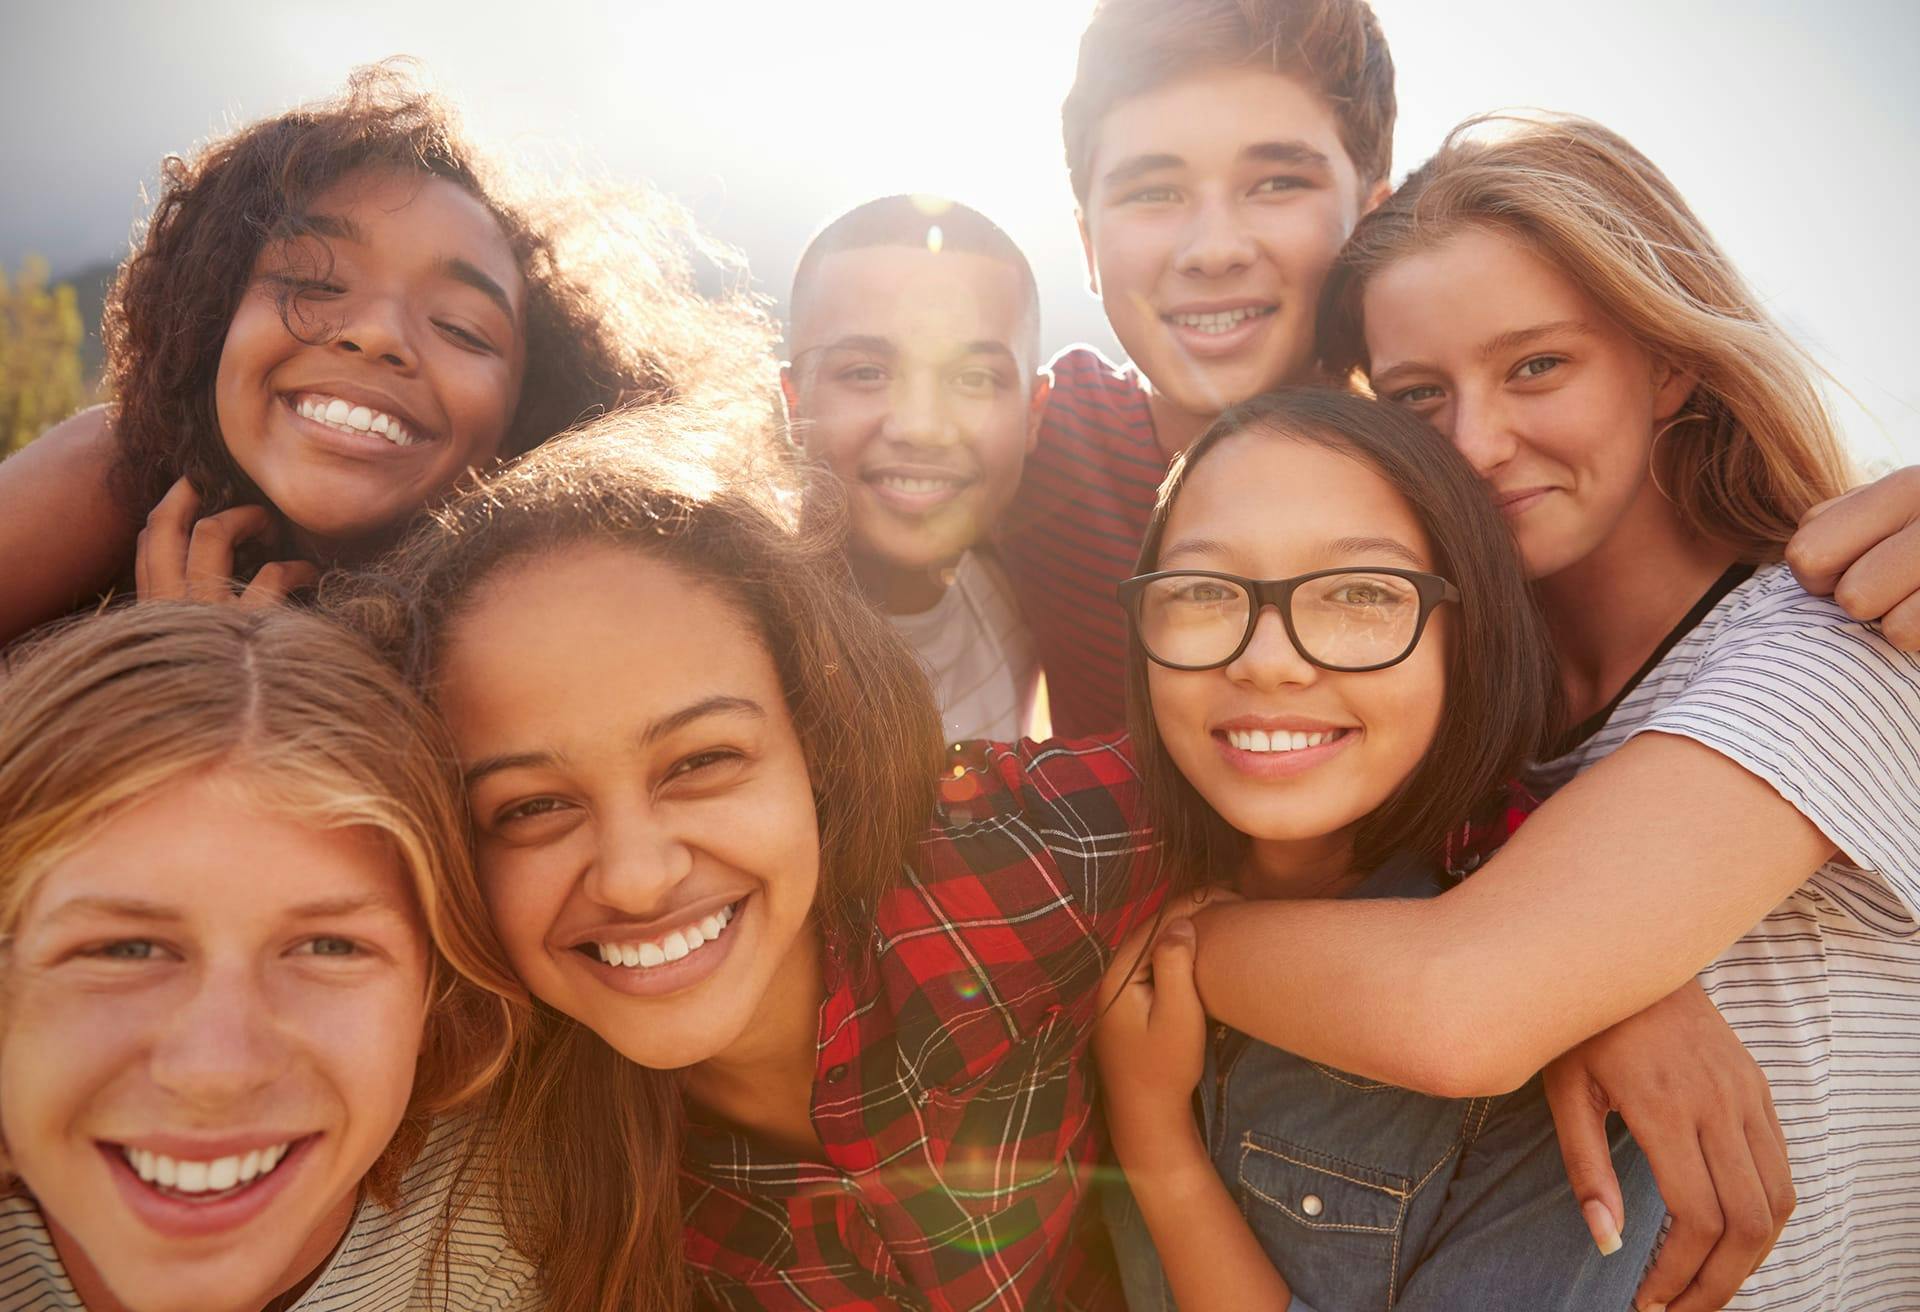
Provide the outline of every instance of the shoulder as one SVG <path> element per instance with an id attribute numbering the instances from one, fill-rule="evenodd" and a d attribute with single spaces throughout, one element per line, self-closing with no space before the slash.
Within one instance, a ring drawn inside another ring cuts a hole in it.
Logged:
<path id="1" fill-rule="evenodd" d="M 1136 828 L 1139 824 L 1140 782 L 1129 739 L 1123 733 L 1087 739 L 958 744 L 951 750 L 939 790 L 933 838 L 953 840 L 984 826 L 1017 824 L 1043 832 L 1086 836 Z"/>
<path id="2" fill-rule="evenodd" d="M 1049 430 L 1108 430 L 1147 421 L 1146 390 L 1137 372 L 1129 366 L 1114 364 L 1092 346 L 1072 346 L 1055 355 L 1046 368 L 1052 379 L 1044 423 Z"/>
<path id="3" fill-rule="evenodd" d="M 1734 668 L 1742 672 L 1757 693 L 1790 686 L 1829 703 L 1888 692 L 1903 696 L 1920 695 L 1920 656 L 1900 651 L 1887 642 L 1875 624 L 1852 618 L 1830 598 L 1806 593 L 1784 564 L 1765 567 L 1729 596 L 1727 604 L 1702 624 L 1687 673 L 1689 686 Z"/>
<path id="4" fill-rule="evenodd" d="M 18 1187 L 0 1192 L 0 1291 L 4 1291 L 4 1306 L 22 1312 L 85 1312 L 62 1265 L 35 1199 Z"/>

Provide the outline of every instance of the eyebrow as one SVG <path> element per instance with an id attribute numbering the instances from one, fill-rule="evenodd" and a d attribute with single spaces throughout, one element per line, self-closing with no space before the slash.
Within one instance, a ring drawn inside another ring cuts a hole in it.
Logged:
<path id="1" fill-rule="evenodd" d="M 1327 544 L 1328 553 L 1335 556 L 1352 556 L 1359 557 L 1385 555 L 1404 561 L 1410 568 L 1425 569 L 1426 564 L 1410 547 L 1391 537 L 1379 536 L 1354 536 L 1337 539 Z"/>
<path id="2" fill-rule="evenodd" d="M 1134 155 L 1123 160 L 1105 174 L 1101 181 L 1106 186 L 1120 185 L 1146 174 L 1166 169 L 1182 167 L 1186 161 L 1179 156 L 1165 153 Z"/>
<path id="3" fill-rule="evenodd" d="M 765 718 L 765 712 L 759 703 L 747 698 L 727 695 L 715 695 L 689 705 L 651 723 L 641 735 L 639 741 L 645 747 L 705 717 L 721 714 L 739 714 L 759 718 Z M 564 755 L 545 750 L 495 755 L 477 761 L 464 772 L 465 785 L 470 788 L 487 776 L 510 769 L 551 767 L 565 761 Z"/>
<path id="4" fill-rule="evenodd" d="M 439 271 L 448 278 L 478 290 L 492 301 L 510 321 L 517 319 L 511 299 L 502 285 L 469 261 L 459 257 L 446 257 L 439 263 Z"/>
<path id="5" fill-rule="evenodd" d="M 184 918 L 178 909 L 138 898 L 98 896 L 77 897 L 61 904 L 47 915 L 52 922 L 87 914 L 104 915 L 150 923 L 176 923 Z M 370 911 L 402 915 L 388 898 L 376 895 L 325 898 L 300 904 L 287 910 L 286 915 L 298 919 L 336 918 Z"/>
<path id="6" fill-rule="evenodd" d="M 1329 156 L 1301 140 L 1274 140 L 1251 144 L 1242 150 L 1241 158 L 1266 162 L 1325 167 L 1330 164 Z"/>
<path id="7" fill-rule="evenodd" d="M 1209 556 L 1220 556 L 1229 554 L 1228 548 L 1218 541 L 1206 538 L 1190 537 L 1178 540 L 1173 546 L 1164 548 L 1160 553 L 1156 568 L 1161 569 L 1167 568 L 1165 562 L 1170 558 L 1186 555 Z"/>
<path id="8" fill-rule="evenodd" d="M 1590 335 L 1592 328 L 1582 320 L 1561 320 L 1500 334 L 1490 339 L 1479 348 L 1479 356 L 1485 360 L 1541 339 L 1562 333 Z"/>
<path id="9" fill-rule="evenodd" d="M 894 359 L 900 354 L 897 346 L 888 338 L 871 335 L 849 335 L 796 354 L 796 361 L 812 355 L 836 351 L 857 352 Z M 992 339 L 979 339 L 962 344 L 959 355 L 989 355 L 1003 358 L 1017 364 L 1017 358 L 1008 343 Z"/>

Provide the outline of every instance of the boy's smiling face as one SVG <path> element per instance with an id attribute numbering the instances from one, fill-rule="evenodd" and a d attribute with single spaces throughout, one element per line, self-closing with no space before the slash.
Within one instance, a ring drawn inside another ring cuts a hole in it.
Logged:
<path id="1" fill-rule="evenodd" d="M 1224 408 L 1268 390 L 1310 378 L 1315 363 L 1315 313 L 1323 279 L 1361 214 L 1385 194 L 1387 184 L 1363 181 L 1342 142 L 1334 110 L 1324 97 L 1294 77 L 1259 68 L 1204 70 L 1120 102 L 1100 122 L 1081 223 L 1089 271 L 1122 346 L 1155 387 L 1156 416 L 1166 428 L 1163 406 L 1203 423 Z"/>
<path id="2" fill-rule="evenodd" d="M 1036 438 L 1045 392 L 1036 382 L 1037 332 L 1030 290 L 1015 267 L 982 252 L 878 245 L 824 256 L 796 304 L 790 335 L 793 361 L 782 377 L 809 456 L 824 463 L 844 483 L 849 499 L 852 553 L 864 576 L 896 576 L 878 600 L 891 605 L 987 535 L 1017 488 L 1026 455 Z"/>

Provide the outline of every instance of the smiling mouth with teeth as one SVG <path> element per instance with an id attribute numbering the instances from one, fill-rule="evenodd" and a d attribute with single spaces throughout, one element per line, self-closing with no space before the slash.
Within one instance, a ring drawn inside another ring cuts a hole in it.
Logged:
<path id="1" fill-rule="evenodd" d="M 630 942 L 594 941 L 579 945 L 576 950 L 609 966 L 648 970 L 685 958 L 720 937 L 735 916 L 739 903 L 735 902 L 693 923 L 674 930 L 656 939 Z"/>
<path id="2" fill-rule="evenodd" d="M 1313 733 L 1235 729 L 1223 731 L 1228 743 L 1239 750 L 1258 753 L 1278 753 L 1303 750 L 1323 745 L 1346 735 L 1349 731 L 1344 729 Z"/>
<path id="3" fill-rule="evenodd" d="M 1224 334 L 1247 320 L 1271 315 L 1277 311 L 1277 306 L 1245 307 L 1228 311 L 1205 313 L 1175 313 L 1164 316 L 1167 322 L 1209 334 Z"/>
<path id="4" fill-rule="evenodd" d="M 141 1181 L 164 1196 L 196 1202 L 215 1202 L 239 1193 L 269 1176 L 281 1164 L 298 1139 L 242 1153 L 208 1160 L 188 1160 L 121 1144 L 118 1150 Z"/>
<path id="5" fill-rule="evenodd" d="M 346 433 L 376 435 L 399 447 L 411 446 L 420 440 L 401 420 L 385 413 L 335 397 L 314 393 L 302 393 L 290 400 L 291 407 L 302 417 Z"/>

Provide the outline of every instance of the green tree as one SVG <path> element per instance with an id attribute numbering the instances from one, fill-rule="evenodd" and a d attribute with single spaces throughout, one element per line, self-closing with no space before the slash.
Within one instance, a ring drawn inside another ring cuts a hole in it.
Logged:
<path id="1" fill-rule="evenodd" d="M 44 430 L 96 399 L 85 376 L 80 349 L 86 331 L 77 307 L 75 289 L 69 284 L 50 284 L 46 261 L 29 255 L 14 279 L 0 265 L 0 459 L 20 448 Z"/>

